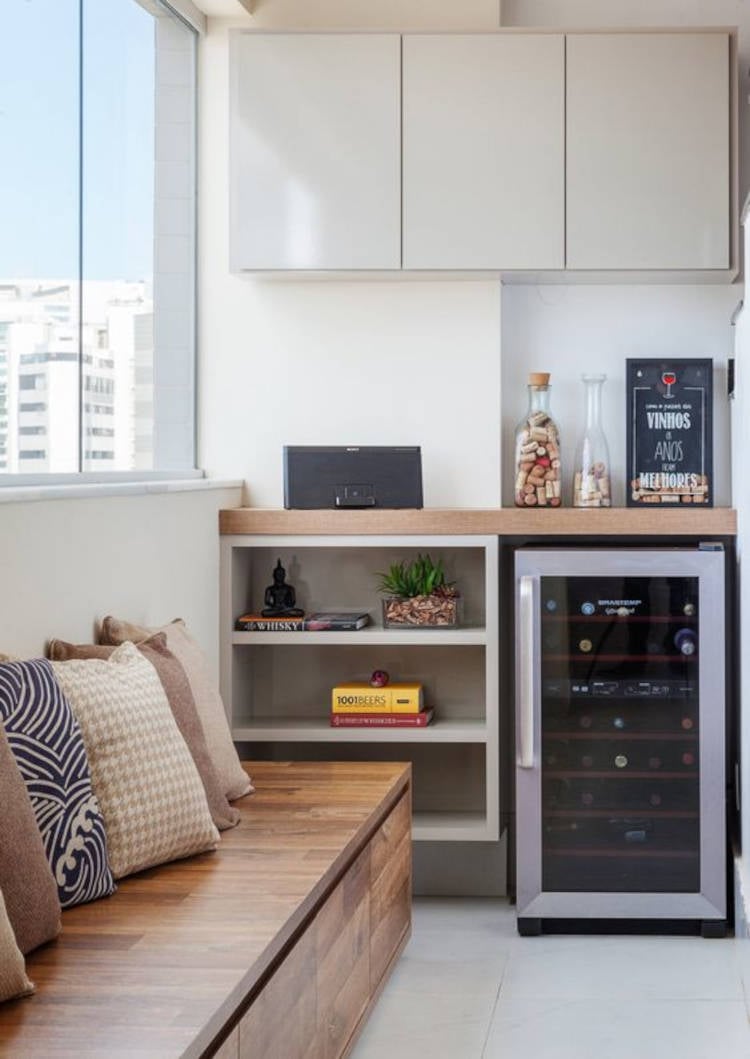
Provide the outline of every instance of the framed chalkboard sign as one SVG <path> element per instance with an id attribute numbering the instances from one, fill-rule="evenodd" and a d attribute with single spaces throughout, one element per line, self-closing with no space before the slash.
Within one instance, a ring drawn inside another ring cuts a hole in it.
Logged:
<path id="1" fill-rule="evenodd" d="M 657 359 L 627 359 L 627 503 L 629 507 L 656 504 L 693 504 L 713 506 L 712 359 L 661 360 Z"/>

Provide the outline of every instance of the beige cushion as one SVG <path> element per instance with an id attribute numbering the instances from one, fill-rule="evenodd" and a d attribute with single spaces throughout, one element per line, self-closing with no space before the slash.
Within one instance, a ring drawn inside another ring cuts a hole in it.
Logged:
<path id="1" fill-rule="evenodd" d="M 115 879 L 158 864 L 215 848 L 219 837 L 209 812 L 203 785 L 185 741 L 180 734 L 156 670 L 132 644 L 126 643 L 105 660 L 77 660 L 51 663 L 79 723 L 90 764 L 92 783 L 105 823 L 111 869 Z"/>
<path id="2" fill-rule="evenodd" d="M 158 632 L 165 632 L 168 649 L 177 657 L 187 675 L 203 729 L 211 759 L 218 774 L 226 797 L 231 801 L 249 793 L 252 789 L 249 777 L 242 768 L 233 743 L 222 700 L 212 678 L 206 657 L 198 645 L 189 634 L 184 622 L 179 619 L 158 629 L 150 629 L 106 616 L 102 625 L 101 642 L 107 644 L 121 644 L 127 641 L 138 643 Z"/>
<path id="3" fill-rule="evenodd" d="M 4 1001 L 18 997 L 28 995 L 34 991 L 34 987 L 26 975 L 24 958 L 17 944 L 7 913 L 2 891 L 0 891 L 0 1001 Z"/>
<path id="4" fill-rule="evenodd" d="M 11 922 L 18 946 L 24 954 L 55 937 L 60 931 L 61 910 L 57 885 L 51 871 L 34 812 L 26 786 L 8 742 L 2 722 L 0 722 L 0 886 L 5 898 L 4 907 Z"/>
<path id="5" fill-rule="evenodd" d="M 166 646 L 166 633 L 159 633 L 138 644 L 138 649 L 151 663 L 157 671 L 179 729 L 190 751 L 202 781 L 213 821 L 220 831 L 237 825 L 240 818 L 239 810 L 230 805 L 223 792 L 222 786 L 210 756 L 188 679 L 178 660 Z M 117 648 L 104 645 L 73 644 L 56 639 L 49 642 L 48 653 L 50 660 L 63 661 L 74 659 L 109 658 Z"/>

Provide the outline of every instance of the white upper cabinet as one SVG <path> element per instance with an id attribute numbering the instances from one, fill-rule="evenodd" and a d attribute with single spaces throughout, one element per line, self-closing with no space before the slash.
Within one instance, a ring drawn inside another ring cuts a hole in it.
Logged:
<path id="1" fill-rule="evenodd" d="M 567 268 L 589 270 L 724 270 L 730 268 L 730 113 L 730 39 L 727 33 L 694 32 L 678 33 L 648 32 L 607 34 L 571 34 L 567 39 Z"/>
<path id="2" fill-rule="evenodd" d="M 400 37 L 396 34 L 269 34 L 236 31 L 231 38 L 231 266 L 237 270 L 389 270 L 401 267 L 400 196 Z"/>
<path id="3" fill-rule="evenodd" d="M 564 269 L 564 219 L 565 51 L 564 36 L 556 34 L 414 34 L 403 38 L 403 267 L 410 270 Z"/>
<path id="4" fill-rule="evenodd" d="M 605 272 L 645 280 L 728 281 L 737 273 L 737 99 L 736 32 L 719 30 L 594 32 L 384 33 L 271 33 L 235 30 L 230 37 L 231 268 L 240 271 L 491 271 L 524 281 L 529 274 L 584 281 Z"/>

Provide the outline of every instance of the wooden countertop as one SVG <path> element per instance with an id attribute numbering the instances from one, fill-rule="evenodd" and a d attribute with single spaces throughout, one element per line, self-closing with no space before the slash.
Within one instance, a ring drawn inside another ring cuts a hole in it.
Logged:
<path id="1" fill-rule="evenodd" d="M 393 510 L 377 509 L 367 511 L 299 510 L 244 508 L 221 510 L 219 523 L 221 534 L 315 535 L 478 535 L 563 537 L 568 536 L 735 536 L 737 531 L 737 513 L 731 508 L 696 508 L 685 505 L 678 508 L 665 507 L 592 509 L 561 508 L 542 511 L 527 511 L 515 508 L 473 509 L 446 509 L 434 508 Z"/>
<path id="2" fill-rule="evenodd" d="M 243 813 L 238 828 L 223 832 L 219 850 L 150 870 L 122 881 L 115 896 L 65 911 L 61 937 L 27 957 L 27 972 L 37 986 L 36 996 L 0 1006 L 0 1055 L 28 1059 L 55 1057 L 199 1057 L 255 988 L 406 789 L 411 775 L 409 765 L 382 763 L 248 763 L 257 792 L 236 803 Z"/>

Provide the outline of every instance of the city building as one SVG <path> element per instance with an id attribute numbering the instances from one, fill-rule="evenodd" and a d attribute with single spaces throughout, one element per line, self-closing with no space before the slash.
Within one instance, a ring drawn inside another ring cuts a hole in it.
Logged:
<path id="1" fill-rule="evenodd" d="M 0 469 L 12 473 L 73 473 L 79 471 L 150 469 L 153 464 L 153 305 L 144 284 L 88 281 L 83 287 L 83 324 L 79 327 L 79 284 L 70 282 L 21 280 L 0 285 Z"/>

